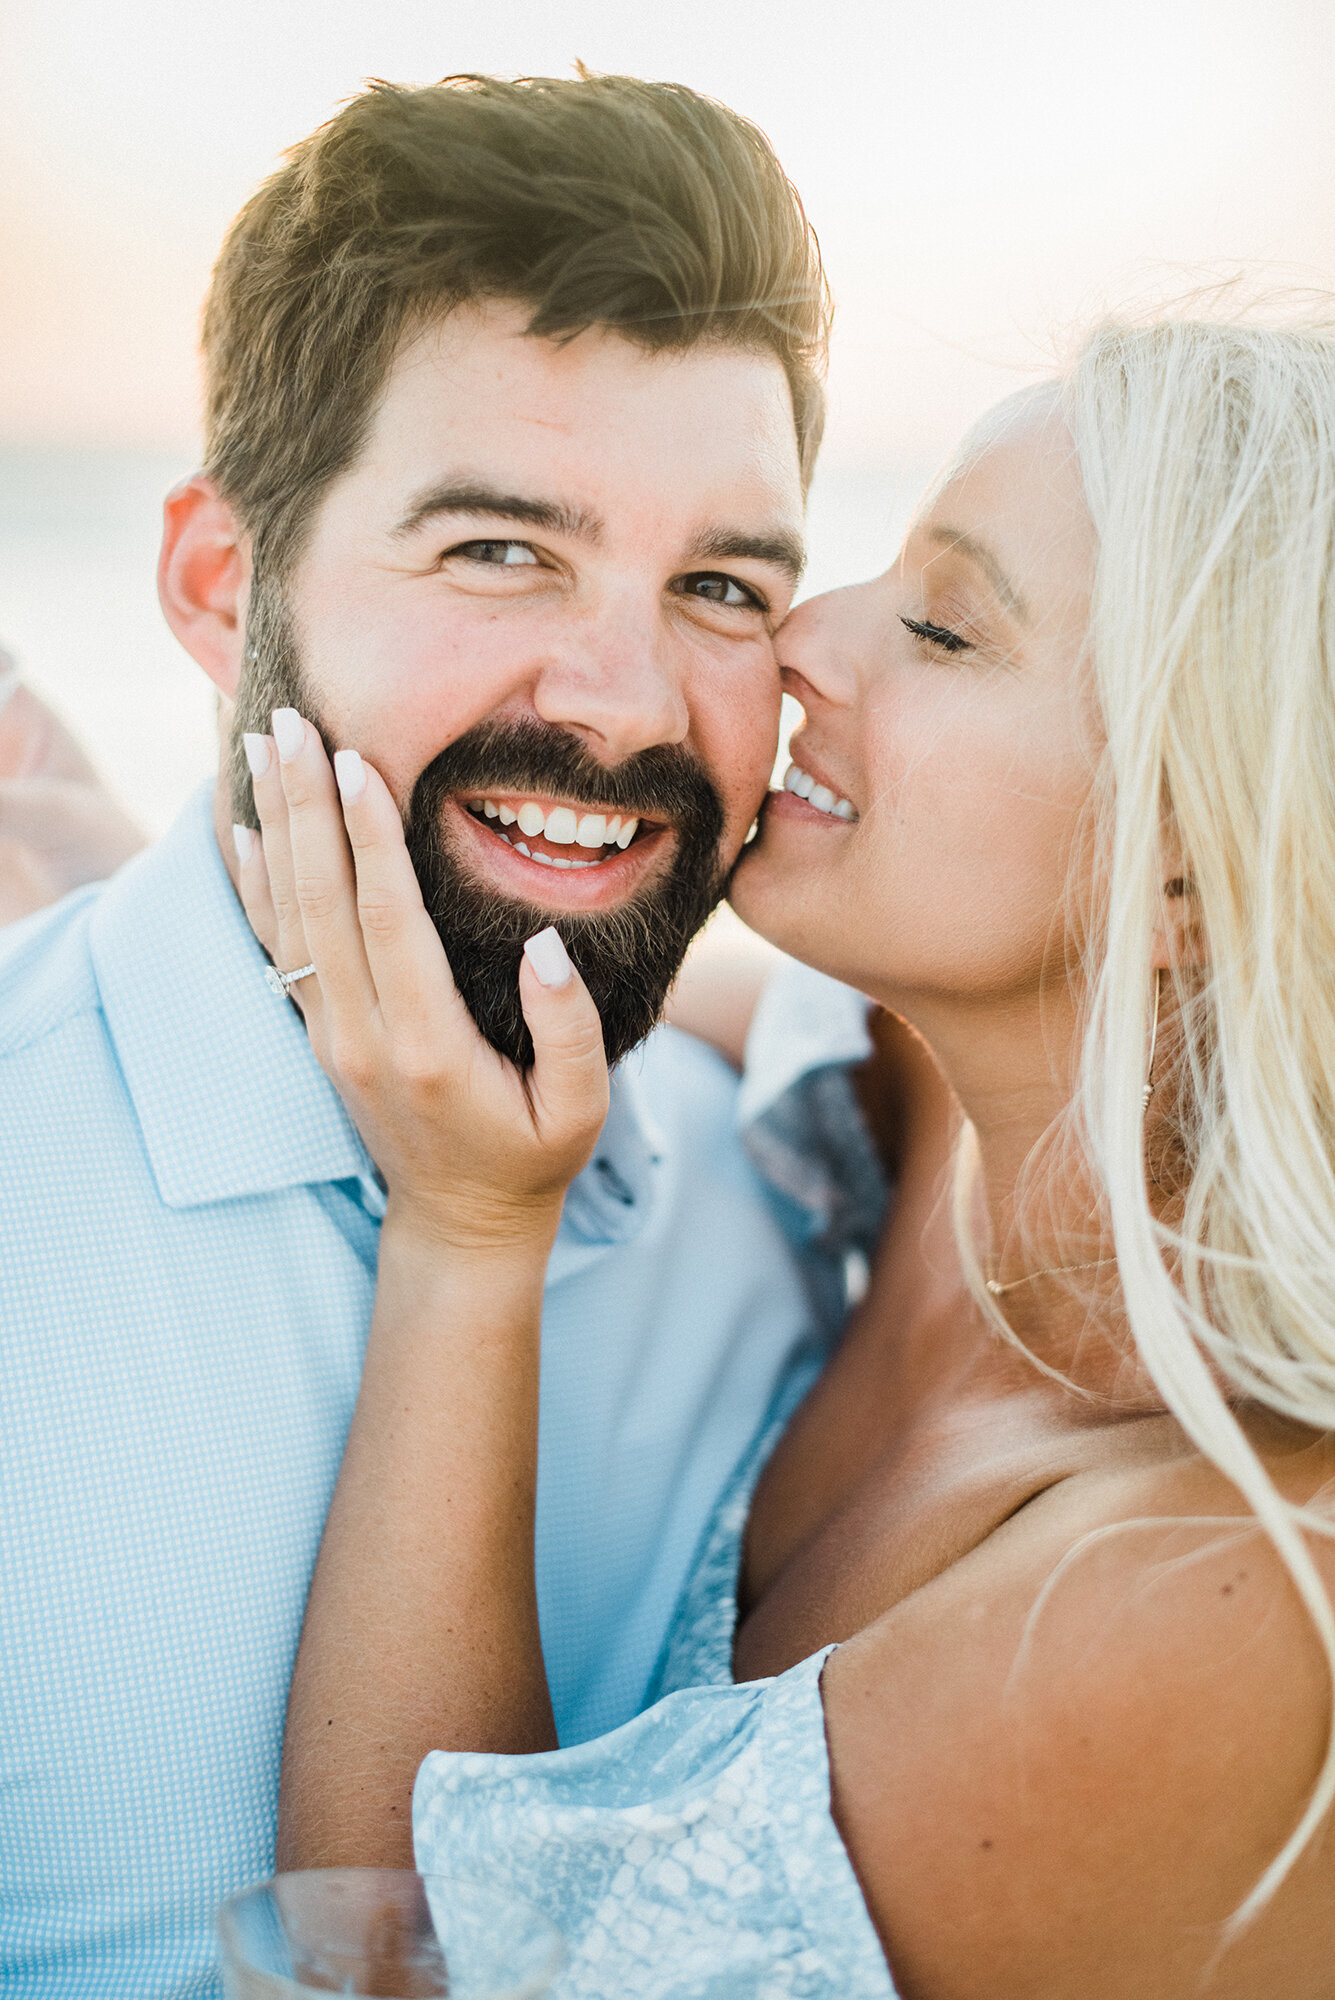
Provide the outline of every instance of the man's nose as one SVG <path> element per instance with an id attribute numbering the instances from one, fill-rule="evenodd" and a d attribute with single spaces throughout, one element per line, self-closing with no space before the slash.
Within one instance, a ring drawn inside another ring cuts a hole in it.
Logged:
<path id="1" fill-rule="evenodd" d="M 657 745 L 684 741 L 690 727 L 690 715 L 684 684 L 684 665 L 649 611 L 631 611 L 582 621 L 540 673 L 533 696 L 535 710 L 544 721 L 575 731 L 601 760 L 612 764 Z"/>

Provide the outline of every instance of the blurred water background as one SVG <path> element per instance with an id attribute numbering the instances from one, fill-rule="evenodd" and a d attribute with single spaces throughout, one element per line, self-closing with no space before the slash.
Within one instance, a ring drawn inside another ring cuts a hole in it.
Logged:
<path id="1" fill-rule="evenodd" d="M 65 448 L 0 448 L 0 643 L 14 654 L 27 680 L 75 728 L 131 813 L 154 835 L 164 830 L 193 790 L 216 766 L 215 702 L 210 682 L 171 636 L 157 604 L 155 574 L 163 495 L 194 467 L 184 454 Z M 852 468 L 836 465 L 816 475 L 809 510 L 810 561 L 802 596 L 879 573 L 891 559 L 914 500 L 927 481 L 927 467 Z"/>
<path id="2" fill-rule="evenodd" d="M 1331 0 L 957 0 L 947 9 L 909 0 L 844 0 L 820 12 L 806 0 L 678 0 L 670 9 L 615 0 L 514 0 L 490 9 L 444 0 L 50 0 L 26 6 L 0 4 L 0 640 L 89 743 L 128 806 L 156 833 L 215 763 L 212 690 L 166 632 L 154 596 L 160 498 L 190 465 L 199 433 L 198 321 L 212 263 L 230 219 L 291 145 L 373 77 L 421 83 L 453 71 L 570 75 L 573 66 L 681 81 L 727 101 L 770 135 L 818 230 L 836 304 L 826 445 L 811 504 L 809 592 L 876 572 L 890 559 L 910 498 L 974 415 L 1067 353 L 1075 329 L 1115 309 L 1205 297 L 1221 309 L 1298 286 L 1335 314 L 1335 13 Z"/>

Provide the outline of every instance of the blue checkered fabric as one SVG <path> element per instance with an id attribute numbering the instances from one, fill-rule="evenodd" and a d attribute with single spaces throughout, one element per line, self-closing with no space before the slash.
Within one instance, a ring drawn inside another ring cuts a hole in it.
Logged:
<path id="1" fill-rule="evenodd" d="M 296 1009 L 275 999 L 213 840 L 209 795 L 201 793 L 168 836 L 111 882 L 0 933 L 0 1986 L 9 2000 L 163 2000 L 217 1994 L 210 1917 L 224 1894 L 271 1871 L 284 1702 L 309 1578 L 355 1395 L 372 1299 L 382 1197 L 370 1159 L 308 1048 Z M 812 1318 L 800 1268 L 734 1131 L 735 1078 L 700 1044 L 664 1030 L 617 1073 L 612 1112 L 594 1159 L 572 1191 L 551 1268 L 545 1316 L 537 1553 L 543 1637 L 562 1741 L 579 1742 L 624 1722 L 641 1708 L 693 1550 Z"/>

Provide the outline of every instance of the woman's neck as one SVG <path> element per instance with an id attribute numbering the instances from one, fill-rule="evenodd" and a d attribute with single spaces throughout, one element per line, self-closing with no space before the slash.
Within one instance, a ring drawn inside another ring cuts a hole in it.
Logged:
<path id="1" fill-rule="evenodd" d="M 1061 1020 L 1062 1008 L 1045 995 L 1042 1011 L 1017 1006 L 991 1018 L 931 1019 L 936 1010 L 915 1008 L 916 1025 L 878 1008 L 871 1021 L 874 1055 L 859 1080 L 863 1105 L 902 1198 L 930 1177 L 938 1184 L 964 1118 L 973 1125 L 979 1160 L 972 1238 L 984 1275 L 1008 1287 L 995 1303 L 1013 1332 L 1037 1360 L 1097 1398 L 1133 1410 L 1160 1406 L 1134 1352 L 1120 1297 L 1105 1210 L 1081 1150 L 1070 1141 L 1068 1117 L 1074 1022 Z"/>

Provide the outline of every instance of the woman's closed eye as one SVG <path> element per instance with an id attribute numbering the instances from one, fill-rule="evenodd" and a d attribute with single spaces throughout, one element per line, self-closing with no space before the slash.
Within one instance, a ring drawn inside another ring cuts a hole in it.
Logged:
<path id="1" fill-rule="evenodd" d="M 927 621 L 920 621 L 901 615 L 900 623 L 913 635 L 948 652 L 955 653 L 974 649 L 974 642 L 949 629 Z"/>

